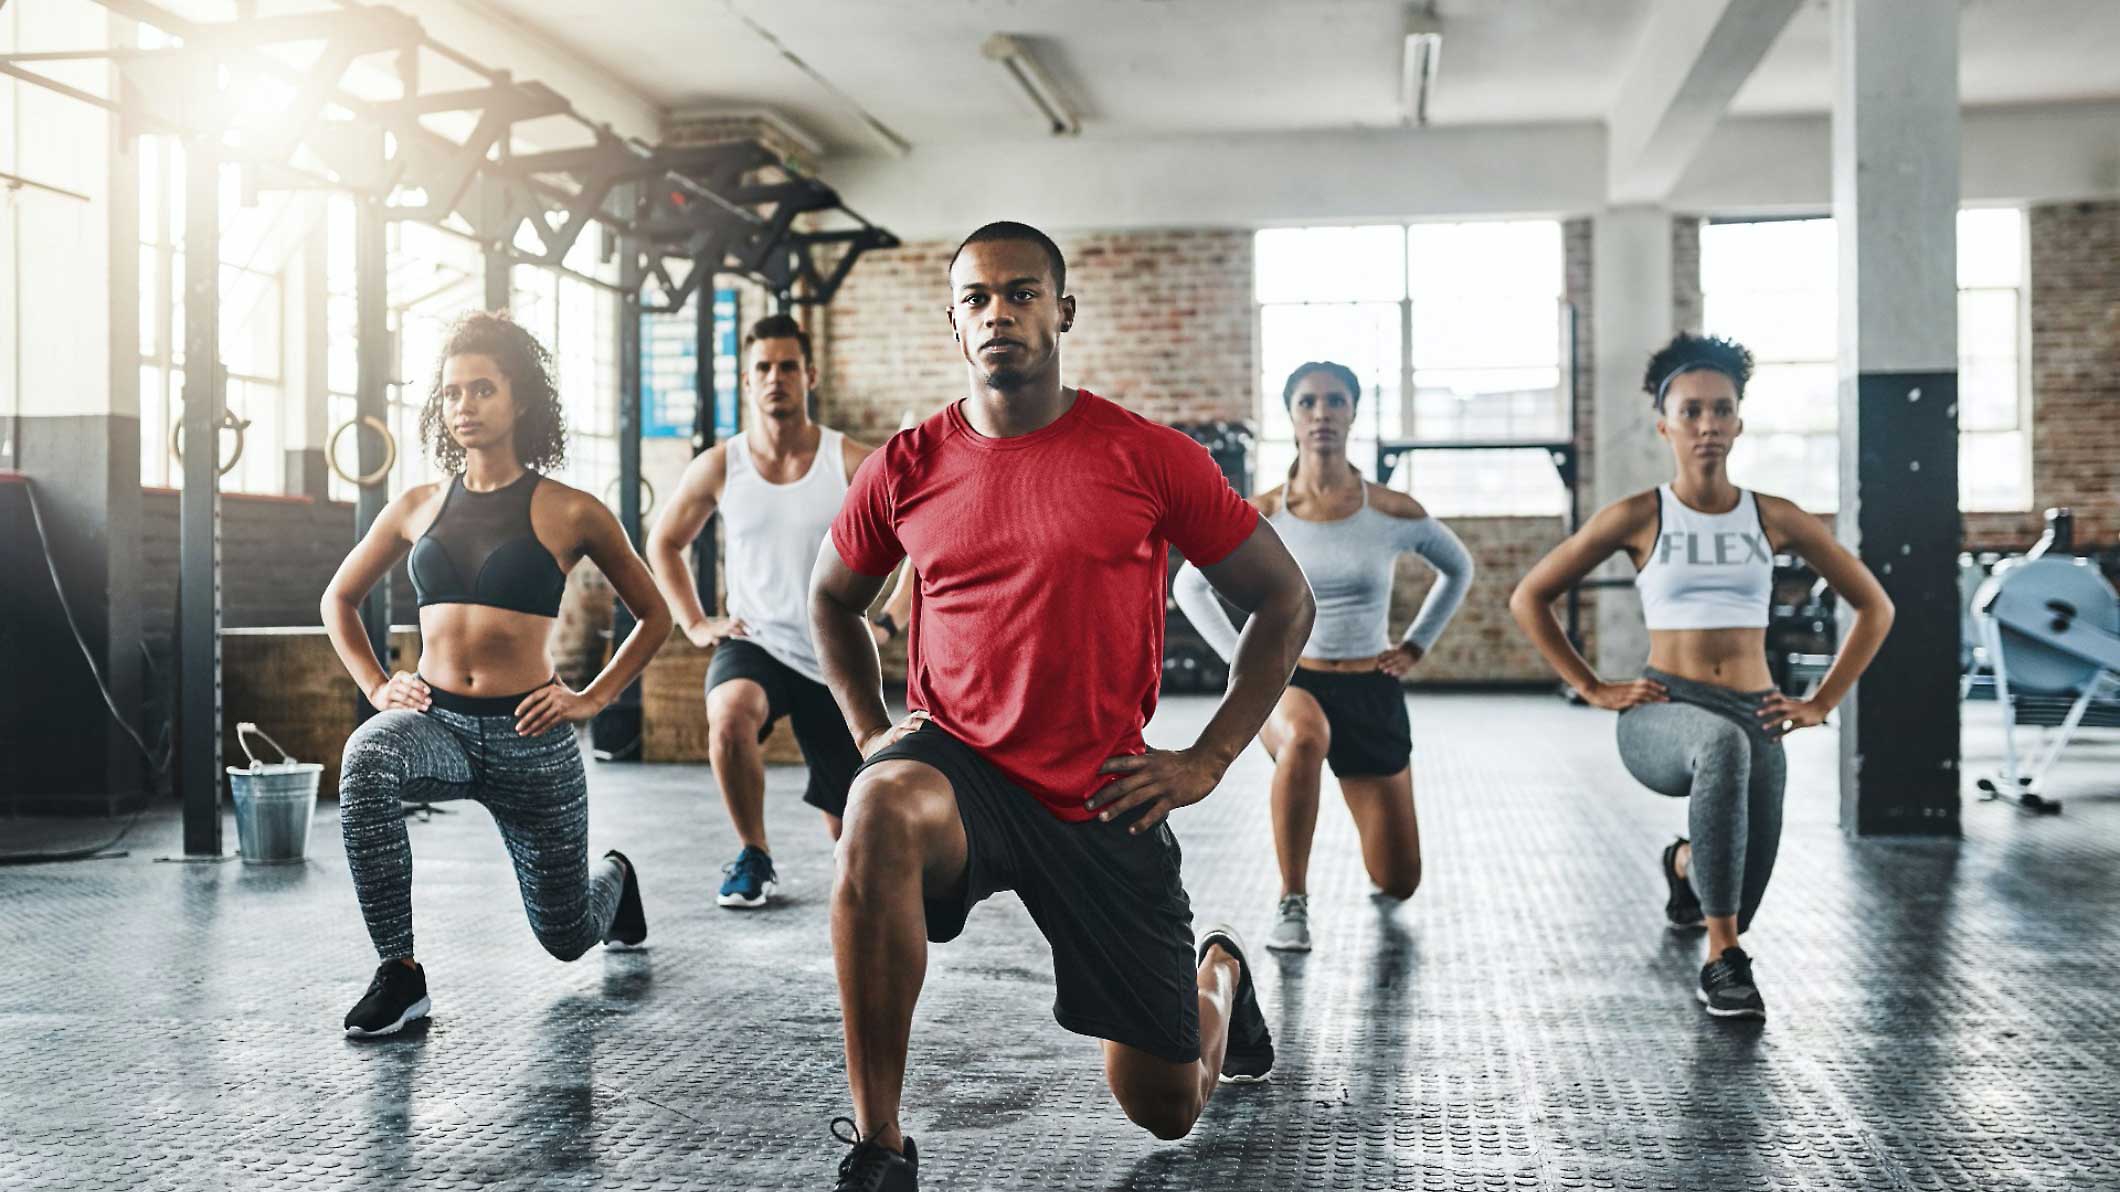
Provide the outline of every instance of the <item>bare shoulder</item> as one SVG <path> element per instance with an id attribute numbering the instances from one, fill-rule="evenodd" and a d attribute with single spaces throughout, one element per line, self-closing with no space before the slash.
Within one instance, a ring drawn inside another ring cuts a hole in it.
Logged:
<path id="1" fill-rule="evenodd" d="M 1365 481 L 1369 504 L 1381 512 L 1393 517 L 1408 520 L 1417 520 L 1429 516 L 1424 507 L 1411 495 L 1371 481 Z"/>
<path id="2" fill-rule="evenodd" d="M 842 432 L 841 438 L 842 462 L 846 473 L 850 476 L 857 470 L 866 459 L 878 449 L 876 445 L 862 442 Z"/>
<path id="3" fill-rule="evenodd" d="M 545 476 L 533 496 L 533 514 L 545 513 L 578 530 L 584 530 L 605 520 L 613 519 L 612 513 L 600 498 L 586 491 Z"/>
<path id="4" fill-rule="evenodd" d="M 1249 498 L 1249 503 L 1255 507 L 1262 516 L 1272 516 L 1282 508 L 1285 492 L 1285 486 L 1277 486 L 1272 489 Z"/>
<path id="5" fill-rule="evenodd" d="M 1595 513 L 1584 527 L 1585 531 L 1598 531 L 1608 535 L 1629 536 L 1655 526 L 1660 518 L 1659 490 L 1651 489 L 1629 495 L 1607 505 Z"/>
<path id="6" fill-rule="evenodd" d="M 1786 542 L 1792 540 L 1804 540 L 1821 535 L 1830 536 L 1825 521 L 1803 509 L 1793 501 L 1781 497 L 1754 491 L 1753 496 L 1762 523 L 1772 536 Z"/>

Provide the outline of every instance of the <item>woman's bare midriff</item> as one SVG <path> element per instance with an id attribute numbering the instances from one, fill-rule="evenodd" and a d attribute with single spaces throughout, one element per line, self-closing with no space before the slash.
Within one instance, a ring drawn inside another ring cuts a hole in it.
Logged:
<path id="1" fill-rule="evenodd" d="M 1335 659 L 1314 658 L 1305 656 L 1298 659 L 1297 667 L 1307 670 L 1340 673 L 1360 673 L 1378 670 L 1378 666 L 1375 656 L 1357 658 Z"/>
<path id="2" fill-rule="evenodd" d="M 549 640 L 556 622 L 553 618 L 472 604 L 439 604 L 420 609 L 422 646 L 418 672 L 430 687 L 464 696 L 497 697 L 528 692 L 545 685 L 555 673 Z"/>
<path id="3" fill-rule="evenodd" d="M 1726 629 L 1652 631 L 1648 666 L 1678 677 L 1742 692 L 1762 691 L 1775 686 L 1766 662 L 1763 628 L 1730 628 Z"/>

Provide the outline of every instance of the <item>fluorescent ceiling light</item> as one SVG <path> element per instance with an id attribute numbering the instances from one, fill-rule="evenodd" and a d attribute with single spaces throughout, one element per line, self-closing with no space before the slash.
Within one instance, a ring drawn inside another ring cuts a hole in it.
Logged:
<path id="1" fill-rule="evenodd" d="M 1402 122 L 1420 126 L 1427 125 L 1439 65 L 1442 42 L 1442 27 L 1432 8 L 1423 7 L 1409 11 L 1403 48 L 1400 102 Z"/>
<path id="2" fill-rule="evenodd" d="M 1023 41 L 1012 35 L 997 33 L 987 39 L 981 48 L 985 56 L 1003 65 L 1048 123 L 1053 136 L 1073 136 L 1081 131 L 1079 116 L 1067 103 L 1045 68 L 1037 61 Z"/>

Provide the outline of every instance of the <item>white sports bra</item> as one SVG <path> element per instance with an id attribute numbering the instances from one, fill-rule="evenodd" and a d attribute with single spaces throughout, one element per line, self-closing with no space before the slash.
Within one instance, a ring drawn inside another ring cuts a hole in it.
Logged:
<path id="1" fill-rule="evenodd" d="M 1737 505 L 1728 513 L 1708 514 L 1686 506 L 1666 484 L 1658 488 L 1659 529 L 1649 557 L 1635 578 L 1648 630 L 1763 628 L 1768 625 L 1772 593 L 1773 551 L 1752 491 L 1740 490 Z"/>

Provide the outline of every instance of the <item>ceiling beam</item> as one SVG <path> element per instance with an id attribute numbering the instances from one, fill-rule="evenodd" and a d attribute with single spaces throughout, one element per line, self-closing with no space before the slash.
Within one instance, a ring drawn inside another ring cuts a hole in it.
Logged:
<path id="1" fill-rule="evenodd" d="M 1607 192 L 1613 203 L 1654 203 L 1666 199 L 1729 105 L 1802 4 L 1802 0 L 1655 0 L 1633 62 L 1608 114 Z"/>

